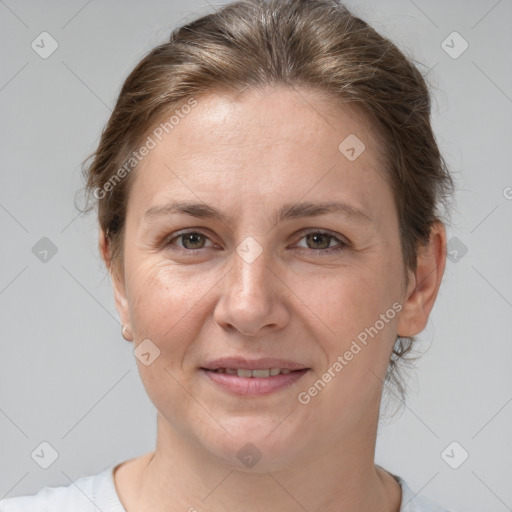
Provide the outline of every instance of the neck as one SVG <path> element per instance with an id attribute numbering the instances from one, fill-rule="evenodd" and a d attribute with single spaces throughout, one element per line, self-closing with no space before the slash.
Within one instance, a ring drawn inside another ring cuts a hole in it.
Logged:
<path id="1" fill-rule="evenodd" d="M 253 468 L 244 470 L 225 463 L 214 457 L 193 441 L 178 434 L 160 414 L 158 414 L 158 433 L 156 450 L 145 457 L 137 479 L 138 488 L 133 490 L 137 497 L 138 505 L 135 509 L 145 509 L 155 511 L 210 511 L 220 512 L 243 509 L 248 512 L 264 510 L 271 511 L 304 511 L 321 510 L 325 512 L 354 511 L 399 512 L 401 497 L 400 487 L 393 477 L 374 464 L 375 441 L 370 445 L 367 440 L 376 438 L 376 423 L 370 428 L 375 429 L 375 436 L 366 431 L 350 438 L 346 436 L 336 444 L 330 441 L 325 450 L 317 450 L 314 454 L 308 452 L 283 466 L 265 467 L 256 464 Z"/>

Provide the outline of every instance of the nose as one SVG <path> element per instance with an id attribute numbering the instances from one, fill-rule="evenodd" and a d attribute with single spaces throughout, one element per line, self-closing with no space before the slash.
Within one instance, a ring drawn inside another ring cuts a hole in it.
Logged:
<path id="1" fill-rule="evenodd" d="M 221 283 L 221 296 L 216 305 L 214 313 L 214 319 L 218 325 L 228 330 L 234 329 L 247 336 L 260 336 L 269 332 L 282 329 L 289 320 L 289 312 L 286 302 L 286 298 L 290 293 L 284 282 L 283 276 L 279 276 L 279 270 L 273 264 L 268 250 L 263 249 L 256 259 L 244 258 L 243 252 L 232 252 L 232 266 Z"/>

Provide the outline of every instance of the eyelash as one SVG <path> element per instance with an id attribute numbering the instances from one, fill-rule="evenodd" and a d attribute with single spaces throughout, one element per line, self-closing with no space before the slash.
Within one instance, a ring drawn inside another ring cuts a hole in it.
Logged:
<path id="1" fill-rule="evenodd" d="M 305 249 L 319 254 L 317 255 L 323 255 L 337 253 L 347 249 L 350 245 L 348 243 L 335 236 L 328 232 L 320 230 L 310 230 L 312 231 L 302 232 L 302 236 L 299 241 L 300 241 L 308 235 L 313 234 L 317 234 L 329 237 L 331 240 L 335 240 L 339 242 L 338 246 L 326 248 L 327 249 L 310 249 L 306 247 L 300 247 L 300 249 Z M 181 232 L 168 239 L 165 243 L 165 248 L 175 245 L 171 242 L 189 234 L 199 234 L 210 240 L 207 235 L 198 230 L 189 230 L 187 231 Z M 187 249 L 182 247 L 176 246 L 178 251 L 190 253 L 197 252 L 205 247 L 198 249 Z"/>

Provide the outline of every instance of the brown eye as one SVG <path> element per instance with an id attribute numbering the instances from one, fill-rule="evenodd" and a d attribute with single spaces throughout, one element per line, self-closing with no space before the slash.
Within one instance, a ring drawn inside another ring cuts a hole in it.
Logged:
<path id="1" fill-rule="evenodd" d="M 203 234 L 197 233 L 188 233 L 180 236 L 183 241 L 185 248 L 192 249 L 198 249 L 203 247 L 205 242 L 204 238 L 205 238 Z"/>
<path id="2" fill-rule="evenodd" d="M 301 240 L 306 240 L 306 246 L 300 245 L 298 246 L 304 249 L 311 249 L 315 254 L 315 251 L 320 254 L 328 254 L 344 250 L 349 247 L 349 244 L 341 239 L 327 232 L 319 231 L 311 231 L 304 236 Z M 331 245 L 332 240 L 338 242 L 337 245 Z"/>
<path id="3" fill-rule="evenodd" d="M 308 243 L 310 243 L 313 245 L 310 249 L 324 249 L 328 248 L 333 237 L 324 233 L 311 233 L 305 237 Z"/>
<path id="4" fill-rule="evenodd" d="M 201 249 L 205 247 L 205 243 L 208 238 L 204 234 L 197 232 L 189 232 L 183 233 L 171 239 L 166 245 L 178 245 L 178 247 L 189 250 L 194 250 Z M 172 243 L 176 240 L 181 240 L 182 245 Z"/>

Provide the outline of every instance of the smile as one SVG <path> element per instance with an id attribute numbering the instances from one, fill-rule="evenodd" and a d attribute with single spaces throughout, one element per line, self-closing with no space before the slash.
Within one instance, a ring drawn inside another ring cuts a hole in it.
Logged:
<path id="1" fill-rule="evenodd" d="M 251 369 L 220 368 L 216 369 L 209 369 L 201 368 L 201 372 L 214 384 L 216 388 L 233 395 L 248 397 L 254 397 L 268 395 L 286 389 L 301 378 L 310 369 L 306 368 L 294 370 L 283 368 Z"/>
<path id="2" fill-rule="evenodd" d="M 244 369 L 224 368 L 220 368 L 215 370 L 210 370 L 218 373 L 222 373 L 230 375 L 237 375 L 238 377 L 255 378 L 262 378 L 272 376 L 276 376 L 280 374 L 289 374 L 292 370 L 285 368 L 254 369 Z"/>

